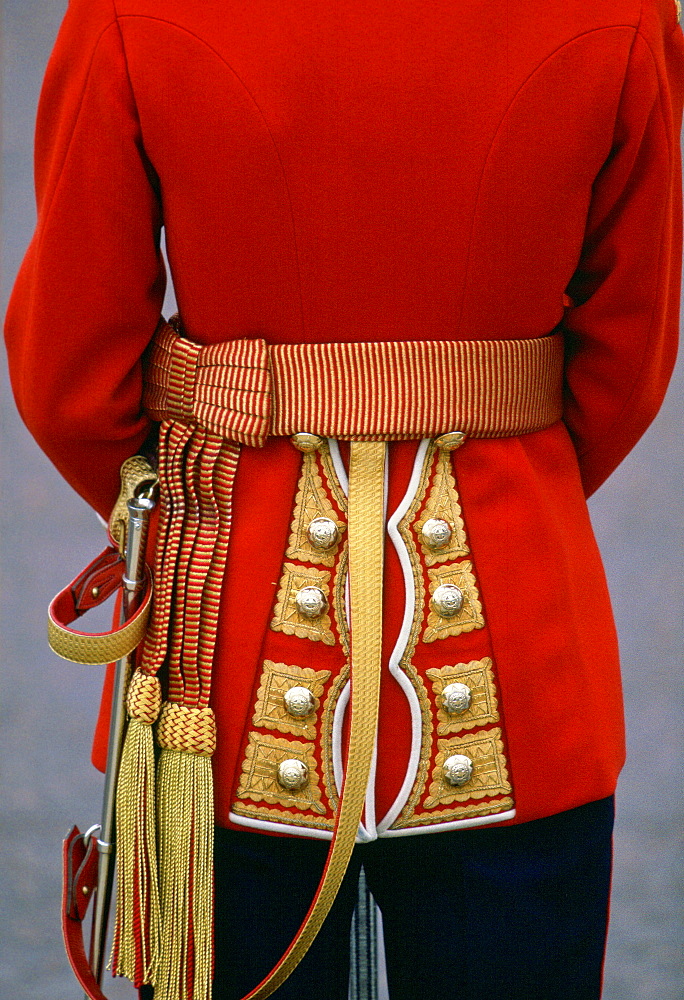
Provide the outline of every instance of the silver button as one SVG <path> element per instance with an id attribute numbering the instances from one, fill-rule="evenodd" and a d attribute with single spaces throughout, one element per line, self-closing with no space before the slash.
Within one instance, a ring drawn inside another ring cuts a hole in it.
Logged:
<path id="1" fill-rule="evenodd" d="M 424 524 L 421 531 L 421 537 L 424 544 L 433 551 L 437 551 L 446 547 L 452 539 L 452 530 L 450 525 L 445 521 L 441 519 L 430 518 Z"/>
<path id="2" fill-rule="evenodd" d="M 303 686 L 293 686 L 284 693 L 284 702 L 288 713 L 292 716 L 298 718 L 303 718 L 309 715 L 313 710 L 315 706 L 315 701 L 312 692 L 307 688 Z"/>
<path id="3" fill-rule="evenodd" d="M 299 590 L 295 596 L 295 602 L 298 612 L 303 616 L 310 619 L 314 619 L 320 616 L 327 610 L 328 602 L 324 593 L 320 588 L 313 586 L 308 586 Z"/>
<path id="4" fill-rule="evenodd" d="M 284 789 L 291 790 L 299 790 L 307 784 L 308 778 L 308 768 L 300 759 L 285 759 L 278 765 L 277 778 L 278 782 Z"/>
<path id="5" fill-rule="evenodd" d="M 443 706 L 448 713 L 454 715 L 462 714 L 470 708 L 471 702 L 471 689 L 466 685 L 459 682 L 455 682 L 446 686 L 442 693 Z"/>
<path id="6" fill-rule="evenodd" d="M 471 759 L 465 755 L 455 754 L 445 760 L 443 767 L 445 779 L 449 785 L 459 787 L 464 785 L 471 779 L 473 771 L 473 764 Z"/>
<path id="7" fill-rule="evenodd" d="M 324 517 L 319 517 L 312 520 L 308 527 L 307 534 L 308 540 L 315 549 L 321 551 L 326 551 L 332 548 L 337 542 L 339 538 L 339 531 L 337 525 L 332 519 Z"/>
<path id="8" fill-rule="evenodd" d="M 295 448 L 305 453 L 311 453 L 317 451 L 323 443 L 323 438 L 318 435 L 302 432 L 292 436 L 291 441 Z"/>
<path id="9" fill-rule="evenodd" d="M 440 617 L 449 618 L 456 616 L 463 607 L 464 600 L 462 591 L 456 586 L 452 584 L 442 584 L 436 588 L 432 596 L 431 603 L 432 608 Z"/>

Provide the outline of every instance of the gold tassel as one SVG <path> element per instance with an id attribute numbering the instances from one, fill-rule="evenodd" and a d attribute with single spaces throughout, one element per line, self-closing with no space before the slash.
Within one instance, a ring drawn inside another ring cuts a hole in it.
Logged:
<path id="1" fill-rule="evenodd" d="M 175 703 L 165 703 L 158 731 L 158 742 L 162 748 L 158 776 L 158 806 L 162 940 L 155 980 L 155 1000 L 211 1000 L 213 928 L 213 849 L 214 827 L 213 785 L 210 757 L 215 748 L 215 724 L 212 709 L 189 708 Z"/>
<path id="2" fill-rule="evenodd" d="M 160 940 L 160 914 L 155 819 L 155 759 L 152 723 L 156 721 L 161 704 L 160 684 L 156 677 L 137 670 L 132 677 L 127 696 L 127 706 L 130 719 L 122 753 L 117 788 L 116 808 L 117 826 L 117 880 L 118 884 L 115 927 L 110 964 L 114 974 L 129 977 L 136 987 L 153 982 Z"/>

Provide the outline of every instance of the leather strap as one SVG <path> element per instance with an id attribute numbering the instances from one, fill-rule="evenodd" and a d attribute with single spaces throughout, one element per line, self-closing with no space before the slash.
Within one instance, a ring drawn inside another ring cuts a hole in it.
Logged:
<path id="1" fill-rule="evenodd" d="M 66 952 L 73 970 L 82 988 L 91 1000 L 107 1000 L 91 970 L 85 949 L 82 924 L 91 900 L 96 893 L 99 856 L 95 837 L 91 836 L 86 844 L 77 826 L 73 826 L 63 843 L 62 930 Z"/>
<path id="2" fill-rule="evenodd" d="M 351 712 L 346 769 L 333 838 L 322 878 L 310 909 L 297 934 L 278 964 L 256 989 L 249 993 L 243 1000 L 264 1000 L 280 986 L 301 960 L 316 936 L 332 905 L 350 860 L 363 810 L 375 745 L 380 689 L 382 640 L 382 614 L 384 535 L 384 479 L 386 442 L 353 442 L 350 447 L 348 519 L 349 572 L 351 615 Z"/>
<path id="3" fill-rule="evenodd" d="M 104 602 L 120 586 L 125 568 L 125 562 L 114 547 L 108 547 L 77 577 L 54 598 L 48 609 L 48 642 L 53 651 L 64 659 L 83 664 L 99 664 L 112 662 L 124 657 L 133 651 L 143 638 L 148 620 L 153 587 L 150 571 L 146 569 L 146 581 L 141 604 L 133 615 L 119 628 L 103 633 L 84 633 L 68 627 L 71 623 L 92 608 Z"/>

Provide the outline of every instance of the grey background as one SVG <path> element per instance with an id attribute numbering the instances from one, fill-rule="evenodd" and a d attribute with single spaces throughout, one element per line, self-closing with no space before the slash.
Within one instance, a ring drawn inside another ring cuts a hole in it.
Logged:
<path id="1" fill-rule="evenodd" d="M 102 779 L 89 765 L 90 738 L 101 686 L 102 668 L 70 665 L 51 655 L 44 640 L 46 607 L 51 597 L 91 559 L 104 544 L 103 533 L 91 511 L 63 482 L 31 440 L 14 411 L 3 365 L 2 418 L 2 652 L 1 800 L 2 848 L 0 995 L 15 1000 L 60 1000 L 81 995 L 63 956 L 59 927 L 59 859 L 61 838 L 74 821 L 83 829 L 98 818 Z M 684 956 L 682 925 L 684 711 L 682 657 L 683 452 L 681 435 L 684 367 L 680 364 L 662 412 L 637 448 L 589 505 L 606 566 L 620 633 L 628 724 L 629 759 L 619 785 L 612 920 L 606 968 L 605 1000 L 680 1000 L 684 995 Z M 6 0 L 3 13 L 4 95 L 3 307 L 34 223 L 31 151 L 35 106 L 43 71 L 66 0 Z M 107 983 L 112 998 L 134 997 L 130 985 Z"/>

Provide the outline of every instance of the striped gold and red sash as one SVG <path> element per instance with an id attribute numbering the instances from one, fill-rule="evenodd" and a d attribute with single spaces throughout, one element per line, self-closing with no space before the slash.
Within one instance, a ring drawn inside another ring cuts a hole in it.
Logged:
<path id="1" fill-rule="evenodd" d="M 269 435 L 287 436 L 304 431 L 335 438 L 362 440 L 391 440 L 431 437 L 456 429 L 475 437 L 497 437 L 528 433 L 543 428 L 560 419 L 562 407 L 563 340 L 560 334 L 520 340 L 399 342 L 269 345 L 263 340 L 238 340 L 202 347 L 166 325 L 156 334 L 145 377 L 145 408 L 155 421 L 173 418 L 198 426 L 227 439 L 261 447 Z"/>

